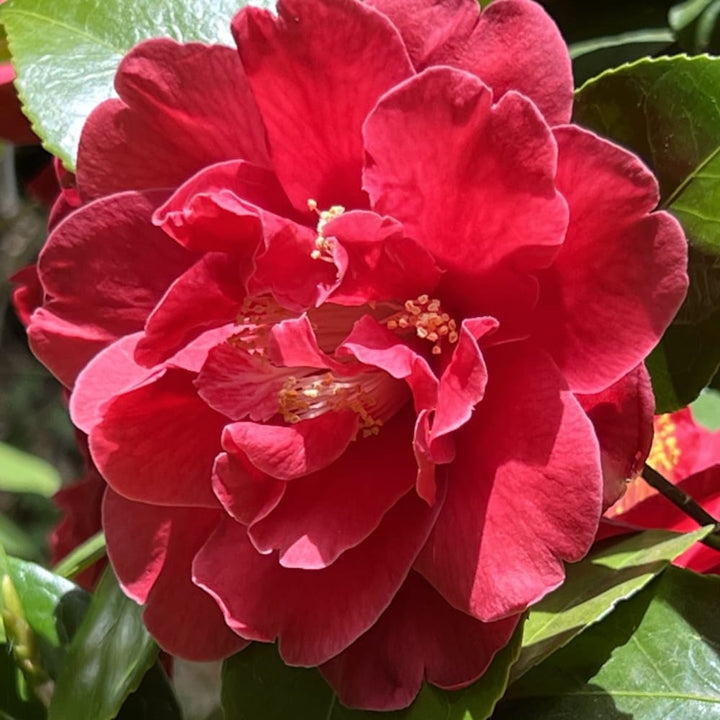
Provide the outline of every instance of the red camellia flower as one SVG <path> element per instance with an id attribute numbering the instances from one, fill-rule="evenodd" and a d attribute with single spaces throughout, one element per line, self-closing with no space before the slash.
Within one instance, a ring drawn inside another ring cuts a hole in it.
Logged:
<path id="1" fill-rule="evenodd" d="M 83 205 L 57 224 L 37 264 L 45 299 L 30 319 L 29 334 L 34 351 L 72 391 L 71 411 L 108 486 L 102 511 L 109 556 L 126 594 L 145 605 L 145 623 L 164 649 L 191 659 L 223 658 L 253 641 L 278 642 L 281 655 L 291 665 L 318 666 L 348 705 L 384 709 L 408 705 L 424 680 L 446 688 L 462 687 L 480 676 L 511 636 L 524 609 L 563 582 L 563 562 L 582 558 L 594 538 L 602 508 L 617 499 L 623 480 L 637 471 L 649 449 L 653 403 L 642 361 L 675 313 L 686 289 L 684 236 L 674 218 L 659 211 L 656 180 L 634 155 L 570 123 L 573 86 L 568 55 L 556 28 L 541 8 L 528 0 L 498 0 L 481 14 L 475 0 L 286 0 L 276 12 L 246 7 L 232 21 L 238 49 L 151 39 L 124 58 L 115 81 L 119 98 L 104 102 L 89 118 L 80 144 L 76 184 Z"/>

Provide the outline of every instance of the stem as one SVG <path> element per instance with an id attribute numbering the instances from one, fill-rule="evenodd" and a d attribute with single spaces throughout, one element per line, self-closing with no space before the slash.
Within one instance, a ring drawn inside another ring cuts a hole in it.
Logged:
<path id="1" fill-rule="evenodd" d="M 701 526 L 713 525 L 713 532 L 700 542 L 720 552 L 720 522 L 710 514 L 689 495 L 672 483 L 646 463 L 642 475 L 644 480 L 668 499 Z"/>
<path id="2" fill-rule="evenodd" d="M 99 532 L 87 540 L 71 552 L 52 569 L 54 573 L 66 578 L 72 578 L 79 574 L 84 570 L 89 567 L 106 554 L 105 538 L 103 533 Z"/>

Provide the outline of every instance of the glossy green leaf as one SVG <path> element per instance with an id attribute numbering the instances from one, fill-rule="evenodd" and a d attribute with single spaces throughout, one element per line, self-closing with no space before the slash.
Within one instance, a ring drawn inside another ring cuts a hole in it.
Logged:
<path id="1" fill-rule="evenodd" d="M 708 535 L 712 528 L 702 528 L 692 533 L 680 534 L 662 530 L 650 530 L 626 537 L 603 542 L 582 561 L 567 566 L 566 580 L 563 585 L 532 608 L 525 625 L 522 650 L 517 662 L 512 669 L 512 678 L 517 679 L 531 668 L 568 643 L 585 629 L 608 615 L 618 603 L 636 593 L 694 543 Z"/>
<path id="2" fill-rule="evenodd" d="M 49 720 L 109 720 L 117 715 L 125 699 L 139 687 L 144 675 L 155 662 L 158 650 L 142 623 L 142 609 L 122 593 L 112 572 L 109 568 L 99 583 L 82 623 L 67 649 L 63 667 L 58 677 L 48 716 Z M 175 717 L 172 715 L 158 715 L 158 720 Z M 170 698 L 169 707 L 174 702 Z"/>
<path id="3" fill-rule="evenodd" d="M 381 713 L 348 709 L 342 705 L 317 670 L 287 667 L 281 660 L 274 645 L 256 643 L 224 662 L 223 669 L 222 705 L 229 720 L 284 720 L 291 717 L 295 720 L 408 720 L 487 720 L 507 686 L 510 668 L 519 651 L 522 632 L 520 627 L 509 644 L 497 654 L 491 665 L 480 680 L 466 689 L 454 692 L 444 691 L 429 685 L 424 685 L 415 701 L 405 710 Z"/>
<path id="4" fill-rule="evenodd" d="M 5 443 L 0 443 L 0 490 L 10 492 L 24 492 L 50 496 L 60 488 L 60 475 L 51 465 L 40 459 Z"/>
<path id="5" fill-rule="evenodd" d="M 681 221 L 691 246 L 689 269 L 691 284 L 687 299 L 662 341 L 648 361 L 659 412 L 673 411 L 694 400 L 715 374 L 720 362 L 720 107 L 717 102 L 717 89 L 720 85 L 720 58 L 678 56 L 671 58 L 647 59 L 607 72 L 588 82 L 576 93 L 575 121 L 630 148 L 640 155 L 656 173 L 660 182 L 663 205 Z"/>
<path id="6" fill-rule="evenodd" d="M 90 111 L 103 100 L 114 96 L 113 82 L 116 69 L 123 55 L 139 41 L 152 37 L 171 37 L 183 41 L 204 41 L 233 45 L 229 22 L 242 4 L 242 0 L 195 0 L 188 2 L 168 0 L 89 0 L 82 2 L 53 2 L 46 0 L 9 0 L 0 9 L 0 22 L 4 23 L 18 76 L 17 85 L 21 99 L 35 131 L 43 139 L 46 149 L 60 157 L 69 169 L 74 166 L 81 129 Z"/>
<path id="7" fill-rule="evenodd" d="M 712 431 L 720 430 L 720 391 L 713 389 L 706 389 L 690 407 L 691 407 L 693 417 L 697 423 Z"/>
<path id="8" fill-rule="evenodd" d="M 631 599 L 620 604 L 610 616 L 587 630 L 571 643 L 525 676 L 514 686 L 494 716 L 495 720 L 566 720 L 577 718 L 589 720 L 716 720 L 720 715 L 720 619 L 717 610 L 720 593 L 720 577 L 700 575 L 670 566 L 660 577 Z"/>

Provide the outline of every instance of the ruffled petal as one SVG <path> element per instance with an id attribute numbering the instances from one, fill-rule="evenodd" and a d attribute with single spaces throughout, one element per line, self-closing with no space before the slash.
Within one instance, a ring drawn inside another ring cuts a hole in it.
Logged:
<path id="1" fill-rule="evenodd" d="M 411 492 L 388 512 L 379 527 L 365 542 L 341 555 L 331 566 L 318 570 L 287 569 L 279 565 L 277 555 L 260 555 L 251 543 L 243 526 L 231 520 L 224 520 L 197 556 L 194 565 L 194 581 L 214 596 L 222 609 L 228 626 L 243 637 L 266 642 L 279 638 L 279 651 L 289 665 L 314 666 L 326 661 L 344 649 L 375 623 L 402 584 L 412 563 L 434 522 L 440 504 L 431 509 Z M 349 606 L 345 600 L 354 598 Z"/>
<path id="2" fill-rule="evenodd" d="M 651 213 L 659 201 L 656 180 L 634 155 L 580 128 L 567 126 L 555 130 L 559 148 L 558 186 L 570 206 L 570 223 L 565 243 L 553 267 L 541 276 L 541 299 L 537 318 L 533 325 L 534 335 L 553 357 L 574 391 L 585 393 L 599 392 L 632 370 L 655 346 L 683 300 L 687 286 L 686 264 L 687 247 L 679 223 L 666 212 Z"/>
<path id="3" fill-rule="evenodd" d="M 57 226 L 40 255 L 37 269 L 47 297 L 44 306 L 32 316 L 29 331 L 31 344 L 38 357 L 67 384 L 71 385 L 80 369 L 98 350 L 119 338 L 142 329 L 146 319 L 169 285 L 195 261 L 197 256 L 181 247 L 149 222 L 154 207 L 166 197 L 161 193 L 122 193 L 90 204 L 78 210 Z M 56 348 L 57 337 L 69 340 Z"/>
<path id="4" fill-rule="evenodd" d="M 115 84 L 121 100 L 107 100 L 90 114 L 83 131 L 78 152 L 77 175 L 82 195 L 86 200 L 130 189 L 173 188 L 207 165 L 231 159 L 243 159 L 264 167 L 270 167 L 263 125 L 237 53 L 232 48 L 195 43 L 181 44 L 169 39 L 153 39 L 141 43 L 128 53 L 119 66 Z"/>
<path id="5" fill-rule="evenodd" d="M 471 0 L 372 0 L 371 4 L 387 15 L 401 32 L 415 67 L 420 70 L 431 65 L 450 65 L 473 73 L 491 87 L 496 100 L 510 90 L 518 91 L 534 102 L 551 125 L 565 123 L 570 120 L 573 96 L 573 82 L 570 59 L 563 39 L 555 23 L 539 4 L 525 0 L 497 0 L 481 14 L 477 3 Z"/>
<path id="6" fill-rule="evenodd" d="M 448 469 L 448 492 L 444 508 L 416 567 L 452 605 L 486 622 L 518 613 L 559 585 L 564 578 L 563 560 L 576 561 L 586 553 L 595 535 L 601 511 L 602 483 L 599 448 L 590 422 L 550 358 L 543 351 L 523 342 L 490 349 L 485 354 L 489 375 L 486 393 L 470 422 L 455 434 L 457 457 Z"/>
<path id="7" fill-rule="evenodd" d="M 408 413 L 403 413 L 381 428 L 379 435 L 356 439 L 334 463 L 311 475 L 299 477 L 289 484 L 279 505 L 263 518 L 250 526 L 249 535 L 254 545 L 264 554 L 278 549 L 280 565 L 290 568 L 316 569 L 330 566 L 344 552 L 362 542 L 377 528 L 386 512 L 414 485 L 415 465 L 410 442 Z M 327 413 L 328 422 L 337 422 L 335 413 Z"/>
<path id="8" fill-rule="evenodd" d="M 467 686 L 484 673 L 497 651 L 508 643 L 521 616 L 517 615 L 491 623 L 484 623 L 453 608 L 417 573 L 411 572 L 390 606 L 375 624 L 348 648 L 320 667 L 321 672 L 338 694 L 340 701 L 349 707 L 385 711 L 404 708 L 415 698 L 424 680 L 440 687 L 452 690 Z"/>
<path id="9" fill-rule="evenodd" d="M 139 602 L 146 603 L 143 618 L 148 629 L 160 646 L 169 653 L 194 661 L 216 660 L 230 655 L 246 646 L 247 642 L 231 631 L 224 622 L 221 611 L 211 597 L 191 582 L 191 563 L 196 553 L 218 523 L 221 513 L 209 510 L 159 507 L 130 501 L 108 490 L 103 511 L 109 556 L 124 591 Z"/>
<path id="10" fill-rule="evenodd" d="M 119 395 L 105 407 L 102 420 L 91 430 L 90 447 L 93 459 L 101 473 L 115 491 L 130 499 L 161 505 L 215 507 L 219 504 L 211 488 L 211 474 L 215 458 L 221 451 L 221 430 L 228 419 L 210 408 L 198 397 L 193 386 L 193 373 L 178 369 L 169 369 L 151 382 Z"/>
<path id="11" fill-rule="evenodd" d="M 306 210 L 308 199 L 315 199 L 322 210 L 340 204 L 348 208 L 367 207 L 367 198 L 361 190 L 362 142 L 360 131 L 364 119 L 383 93 L 414 72 L 401 39 L 394 27 L 383 15 L 360 2 L 280 0 L 276 16 L 269 11 L 254 7 L 245 8 L 234 19 L 233 28 L 241 57 L 266 127 L 274 166 L 284 189 L 297 209 Z"/>
<path id="12" fill-rule="evenodd" d="M 561 246 L 567 225 L 567 206 L 554 185 L 558 150 L 551 132 L 533 104 L 515 92 L 508 93 L 494 106 L 490 89 L 468 72 L 443 67 L 429 69 L 383 96 L 362 129 L 369 156 L 363 178 L 375 210 L 401 220 L 407 233 L 429 250 L 445 273 L 437 292 L 449 308 L 460 308 L 465 316 L 492 315 L 509 326 L 511 319 L 525 315 L 536 301 L 537 283 L 531 274 L 551 263 Z M 449 193 L 447 188 L 462 188 L 462 193 Z"/>

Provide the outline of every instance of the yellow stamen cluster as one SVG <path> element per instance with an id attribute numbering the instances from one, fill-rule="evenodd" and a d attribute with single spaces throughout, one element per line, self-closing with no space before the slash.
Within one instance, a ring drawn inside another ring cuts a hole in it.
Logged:
<path id="1" fill-rule="evenodd" d="M 442 353 L 441 341 L 446 340 L 453 345 L 458 340 L 457 323 L 446 313 L 441 311 L 441 305 L 439 300 L 435 298 L 430 298 L 426 293 L 413 300 L 405 301 L 404 310 L 395 314 L 385 321 L 386 326 L 391 330 L 413 329 L 418 337 L 433 343 L 432 354 L 437 355 Z"/>
<path id="2" fill-rule="evenodd" d="M 317 236 L 315 242 L 315 248 L 311 253 L 312 258 L 318 260 L 322 260 L 326 262 L 333 262 L 333 256 L 334 244 L 332 240 L 324 237 L 324 230 L 326 225 L 332 220 L 338 217 L 344 213 L 345 208 L 339 205 L 331 206 L 329 210 L 319 211 L 316 200 L 309 199 L 307 204 L 310 210 L 318 214 L 319 220 L 317 224 Z"/>
<path id="3" fill-rule="evenodd" d="M 676 434 L 677 427 L 669 414 L 664 414 L 655 418 L 653 444 L 647 462 L 652 467 L 659 472 L 665 474 L 671 473 L 677 464 L 681 455 L 681 450 L 678 445 Z"/>
<path id="4" fill-rule="evenodd" d="M 359 416 L 363 437 L 378 434 L 383 421 L 372 416 L 367 409 L 376 403 L 371 396 L 364 392 L 360 384 L 349 381 L 341 381 L 330 373 L 319 376 L 311 376 L 315 379 L 291 376 L 287 379 L 278 395 L 278 411 L 286 422 L 295 423 L 318 416 L 328 411 L 351 410 Z"/>
<path id="5" fill-rule="evenodd" d="M 262 296 L 258 298 L 250 297 L 245 298 L 236 318 L 235 323 L 240 327 L 239 331 L 228 338 L 227 341 L 231 346 L 240 347 L 252 353 L 263 353 L 267 345 L 267 338 L 273 324 L 292 316 L 290 312 L 283 308 L 270 296 Z"/>

